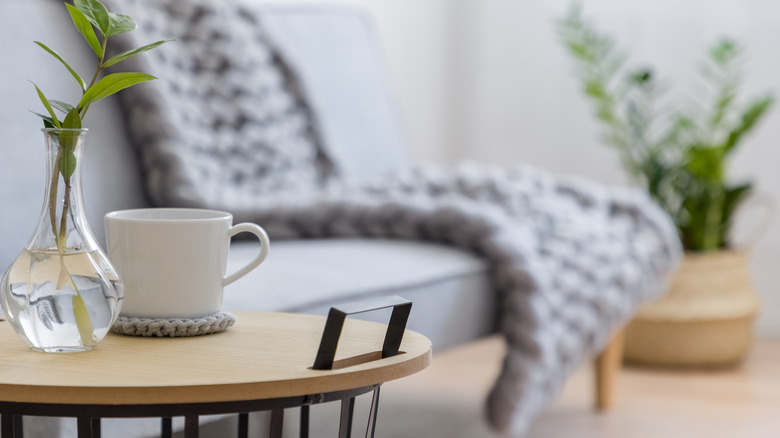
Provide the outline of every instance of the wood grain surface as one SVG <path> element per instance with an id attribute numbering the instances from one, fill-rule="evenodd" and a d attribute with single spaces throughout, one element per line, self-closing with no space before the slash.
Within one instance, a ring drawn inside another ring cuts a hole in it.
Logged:
<path id="1" fill-rule="evenodd" d="M 380 360 L 380 353 L 386 325 L 348 319 L 344 327 L 333 371 L 311 370 L 325 322 L 325 317 L 295 314 L 236 312 L 238 323 L 223 333 L 189 338 L 141 338 L 110 334 L 92 351 L 66 354 L 40 353 L 29 350 L 15 334 L 8 322 L 0 322 L 0 401 L 48 403 L 121 404 L 219 402 L 287 397 L 330 392 L 367 386 L 404 377 L 426 368 L 431 360 L 431 343 L 427 338 L 410 330 L 405 333 L 400 355 Z"/>

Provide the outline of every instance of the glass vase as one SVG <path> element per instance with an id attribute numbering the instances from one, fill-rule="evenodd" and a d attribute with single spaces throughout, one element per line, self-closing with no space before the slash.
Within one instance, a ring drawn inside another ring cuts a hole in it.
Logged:
<path id="1" fill-rule="evenodd" d="M 82 152 L 87 130 L 44 129 L 47 158 L 47 180 L 43 206 L 35 231 L 26 246 L 5 273 L 0 284 L 0 300 L 6 318 L 26 344 L 33 350 L 47 352 L 73 352 L 90 350 L 105 336 L 119 313 L 123 296 L 123 285 L 92 233 L 85 215 L 81 179 Z"/>

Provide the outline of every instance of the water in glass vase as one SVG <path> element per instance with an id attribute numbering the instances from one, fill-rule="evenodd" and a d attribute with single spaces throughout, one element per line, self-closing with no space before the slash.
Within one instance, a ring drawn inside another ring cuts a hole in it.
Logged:
<path id="1" fill-rule="evenodd" d="M 4 276 L 0 287 L 7 292 L 3 296 L 3 304 L 10 322 L 21 337 L 34 350 L 48 352 L 72 352 L 92 349 L 108 332 L 114 316 L 118 312 L 116 291 L 122 287 L 112 268 L 107 269 L 100 254 L 95 251 L 89 252 L 77 249 L 67 249 L 61 257 L 56 248 L 43 250 L 24 250 Z"/>

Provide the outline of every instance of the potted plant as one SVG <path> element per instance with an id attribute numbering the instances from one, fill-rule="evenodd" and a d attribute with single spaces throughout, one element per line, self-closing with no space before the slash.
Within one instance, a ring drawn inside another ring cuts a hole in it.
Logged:
<path id="1" fill-rule="evenodd" d="M 745 252 L 733 246 L 730 233 L 735 212 L 752 190 L 751 182 L 733 183 L 727 178 L 727 163 L 737 146 L 767 113 L 775 100 L 769 93 L 741 104 L 739 98 L 742 48 L 733 40 L 723 39 L 712 46 L 701 69 L 701 76 L 711 90 L 710 107 L 697 107 L 693 99 L 689 106 L 663 112 L 657 110 L 662 89 L 653 71 L 648 68 L 627 69 L 624 55 L 616 48 L 614 39 L 599 32 L 582 18 L 580 8 L 573 8 L 569 15 L 559 22 L 558 29 L 564 46 L 575 61 L 584 92 L 595 108 L 595 115 L 602 128 L 604 142 L 616 150 L 627 173 L 646 188 L 648 194 L 674 221 L 686 254 L 666 296 L 640 310 L 626 329 L 625 357 L 630 361 L 669 365 L 722 365 L 735 363 L 745 355 L 752 339 L 752 324 L 758 309 L 758 301 L 753 290 Z"/>
<path id="2" fill-rule="evenodd" d="M 81 99 L 73 104 L 47 98 L 38 86 L 33 84 L 47 114 L 36 114 L 43 119 L 45 143 L 47 147 L 47 180 L 44 206 L 32 237 L 19 256 L 6 272 L 0 284 L 0 298 L 6 318 L 26 344 L 34 350 L 48 352 L 65 352 L 90 350 L 104 337 L 119 313 L 123 293 L 122 284 L 107 258 L 96 242 L 85 217 L 81 184 L 81 161 L 84 142 L 87 132 L 82 122 L 91 106 L 100 100 L 126 88 L 156 78 L 145 73 L 123 72 L 104 75 L 104 69 L 166 43 L 160 41 L 110 57 L 106 55 L 109 38 L 136 29 L 136 24 L 129 16 L 109 12 L 99 0 L 74 0 L 72 4 L 65 4 L 73 23 L 98 58 L 94 72 L 85 80 L 57 52 L 40 42 L 34 42 L 60 63 L 81 89 Z"/>

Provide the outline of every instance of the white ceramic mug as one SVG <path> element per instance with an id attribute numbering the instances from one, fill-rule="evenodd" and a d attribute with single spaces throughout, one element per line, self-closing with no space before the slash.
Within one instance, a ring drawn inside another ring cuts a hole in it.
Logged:
<path id="1" fill-rule="evenodd" d="M 124 302 L 120 314 L 124 316 L 155 318 L 197 318 L 221 311 L 223 287 L 242 277 L 255 268 L 267 257 L 270 245 L 267 235 L 260 226 L 250 223 L 242 223 L 232 227 L 232 215 L 226 212 L 198 209 L 151 208 L 110 212 L 105 216 L 107 243 L 109 257 L 125 286 Z M 253 233 L 261 243 L 258 255 L 244 267 L 231 275 L 225 275 L 228 251 L 231 237 L 242 232 Z"/>

